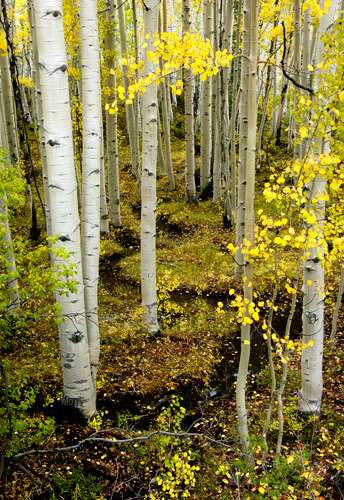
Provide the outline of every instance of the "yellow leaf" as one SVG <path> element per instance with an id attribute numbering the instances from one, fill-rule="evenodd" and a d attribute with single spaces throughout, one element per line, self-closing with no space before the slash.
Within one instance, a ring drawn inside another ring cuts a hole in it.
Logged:
<path id="1" fill-rule="evenodd" d="M 300 127 L 299 132 L 302 139 L 306 137 L 307 136 L 307 132 L 308 132 L 306 127 L 305 126 L 301 126 L 303 127 Z"/>
<path id="2" fill-rule="evenodd" d="M 262 494 L 266 493 L 265 492 L 265 490 L 261 485 L 258 489 L 258 491 Z"/>
<path id="3" fill-rule="evenodd" d="M 313 66 L 309 64 L 308 66 L 308 70 L 310 71 L 314 71 L 314 67 Z"/>
<path id="4" fill-rule="evenodd" d="M 287 464 L 289 464 L 293 462 L 294 460 L 294 456 L 288 456 L 287 459 Z"/>

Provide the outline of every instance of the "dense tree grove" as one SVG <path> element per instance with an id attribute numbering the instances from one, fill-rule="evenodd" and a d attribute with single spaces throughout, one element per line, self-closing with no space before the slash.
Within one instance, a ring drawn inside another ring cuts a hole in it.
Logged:
<path id="1" fill-rule="evenodd" d="M 344 493 L 343 335 L 344 173 L 344 2 L 339 0 L 163 0 L 121 1 L 97 0 L 1 0 L 0 35 L 0 369 L 1 373 L 0 478 L 5 498 L 41 499 L 45 498 L 240 499 L 340 499 Z"/>

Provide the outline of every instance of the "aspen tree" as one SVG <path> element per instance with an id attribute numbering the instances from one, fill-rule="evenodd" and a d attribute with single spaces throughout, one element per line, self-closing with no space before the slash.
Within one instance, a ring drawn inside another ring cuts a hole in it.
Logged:
<path id="1" fill-rule="evenodd" d="M 105 235 L 109 234 L 109 216 L 107 203 L 106 182 L 106 172 L 104 150 L 104 135 L 103 126 L 101 125 L 100 133 L 101 139 L 101 148 L 100 165 L 100 223 L 99 227 L 100 231 L 100 235 Z"/>
<path id="2" fill-rule="evenodd" d="M 293 69 L 295 73 L 295 80 L 299 85 L 301 82 L 301 39 L 302 33 L 301 29 L 302 17 L 302 4 L 301 0 L 294 0 L 294 44 L 293 65 Z M 302 147 L 299 141 L 294 145 L 294 158 L 297 159 L 302 157 Z M 299 126 L 296 122 L 294 125 L 295 129 L 295 135 L 298 135 Z M 296 91 L 297 95 L 299 91 L 297 86 Z"/>
<path id="3" fill-rule="evenodd" d="M 232 201 L 231 184 L 230 153 L 230 121 L 229 98 L 229 87 L 232 64 L 231 62 L 228 67 L 222 68 L 221 72 L 223 91 L 223 110 L 221 124 L 221 132 L 223 139 L 224 174 L 225 178 L 225 194 L 224 219 L 227 223 L 227 225 L 232 225 L 234 222 L 234 209 Z M 229 0 L 224 11 L 224 25 L 221 50 L 227 50 L 228 55 L 232 53 L 233 30 L 234 14 L 234 0 Z M 235 93 L 234 89 L 231 90 Z"/>
<path id="4" fill-rule="evenodd" d="M 230 139 L 231 169 L 231 192 L 232 214 L 232 224 L 235 224 L 237 205 L 237 169 L 236 146 L 236 128 L 238 109 L 238 98 L 240 98 L 240 89 L 238 92 L 239 70 L 239 60 L 238 56 L 240 52 L 241 30 L 241 22 L 242 6 L 243 0 L 239 0 L 238 7 L 237 17 L 236 38 L 235 57 L 233 64 L 233 76 L 232 91 L 231 110 L 230 129 L 229 133 Z"/>
<path id="5" fill-rule="evenodd" d="M 80 26 L 82 73 L 83 140 L 82 175 L 82 217 L 81 224 L 82 246 L 82 257 L 84 281 L 85 304 L 92 376 L 95 391 L 96 389 L 96 376 L 98 364 L 100 347 L 98 316 L 98 289 L 99 267 L 100 231 L 100 167 L 102 138 L 101 136 L 102 120 L 99 47 L 97 0 L 83 0 L 80 5 Z"/>
<path id="6" fill-rule="evenodd" d="M 141 193 L 141 287 L 143 314 L 143 326 L 152 336 L 159 332 L 157 313 L 156 263 L 156 176 L 157 154 L 157 114 L 158 110 L 157 85 L 152 81 L 147 87 L 143 95 L 142 128 L 142 168 Z M 159 4 L 152 0 L 146 0 L 144 12 L 144 33 L 147 46 L 144 50 L 144 74 L 147 78 L 149 74 L 155 70 L 154 62 L 148 60 L 147 53 L 154 51 L 153 36 L 157 31 L 158 27 Z"/>
<path id="7" fill-rule="evenodd" d="M 196 196 L 195 175 L 195 156 L 194 133 L 194 114 L 193 91 L 193 73 L 191 68 L 185 68 L 183 70 L 184 92 L 184 102 L 185 110 L 184 114 L 185 122 L 185 168 L 186 200 L 189 201 L 195 200 Z M 182 0 L 182 29 L 183 35 L 186 39 L 190 32 L 191 26 L 191 13 L 190 0 Z"/>
<path id="8" fill-rule="evenodd" d="M 34 41 L 35 36 L 35 22 L 33 0 L 29 0 L 28 5 L 28 14 L 31 34 L 33 59 L 35 69 L 33 73 L 35 77 L 34 82 L 35 86 L 34 91 L 35 99 L 37 107 L 37 116 L 36 116 L 39 133 L 39 145 L 41 158 L 43 182 L 45 212 L 46 216 L 46 231 L 48 236 L 51 236 L 50 204 L 49 197 L 49 193 L 46 152 L 46 144 L 45 133 L 43 123 L 42 92 L 41 94 L 40 85 L 38 63 L 38 55 L 37 42 Z"/>
<path id="9" fill-rule="evenodd" d="M 175 182 L 172 165 L 171 151 L 170 132 L 169 107 L 169 85 L 168 78 L 166 75 L 160 85 L 161 93 L 162 115 L 163 119 L 164 141 L 165 148 L 166 166 L 166 170 L 169 186 L 171 190 L 175 190 Z M 167 32 L 167 19 L 168 11 L 167 0 L 163 0 L 163 32 Z M 162 59 L 160 62 L 162 68 Z"/>
<path id="10" fill-rule="evenodd" d="M 137 117 L 135 116 L 133 102 L 126 102 L 126 111 L 128 132 L 132 164 L 132 173 L 139 181 L 140 171 L 140 163 L 137 139 L 138 128 L 136 123 Z M 122 58 L 122 75 L 123 85 L 127 101 L 128 99 L 128 90 L 130 82 L 129 83 L 128 71 L 126 62 L 128 55 L 127 43 L 126 39 L 125 12 L 125 3 L 121 0 L 117 0 L 117 6 L 119 27 L 120 43 Z"/>
<path id="11" fill-rule="evenodd" d="M 66 406 L 76 408 L 87 418 L 96 412 L 95 397 L 95 389 L 91 374 L 90 355 L 86 324 L 83 279 L 81 256 L 80 227 L 78 212 L 77 185 L 75 173 L 72 128 L 69 99 L 68 78 L 62 14 L 62 1 L 35 0 L 34 5 L 36 32 L 44 124 L 46 140 L 47 163 L 51 210 L 51 235 L 56 238 L 55 247 L 64 247 L 70 255 L 69 260 L 75 271 L 75 291 L 68 296 L 64 294 L 56 296 L 63 320 L 59 325 L 60 344 L 64 384 L 62 403 Z M 58 261 L 54 258 L 54 264 L 58 265 Z M 64 278 L 60 277 L 63 283 Z"/>
<path id="12" fill-rule="evenodd" d="M 8 147 L 11 157 L 11 163 L 17 163 L 19 159 L 18 144 L 16 120 L 15 108 L 14 106 L 10 72 L 8 58 L 7 54 L 0 56 L 0 64 L 2 85 L 3 101 L 3 115 L 5 120 L 6 133 L 8 141 Z"/>
<path id="13" fill-rule="evenodd" d="M 213 165 L 213 203 L 217 203 L 221 202 L 222 194 L 222 157 L 221 153 L 222 147 L 222 135 L 221 133 L 222 129 L 221 125 L 222 117 L 222 103 L 221 84 L 220 71 L 212 77 L 213 81 L 213 107 L 214 111 L 213 118 L 213 132 L 214 136 L 213 143 L 214 152 Z M 217 51 L 220 49 L 220 23 L 219 16 L 218 1 L 214 0 L 213 5 L 214 31 L 214 50 Z"/>
<path id="14" fill-rule="evenodd" d="M 109 211 L 109 216 L 112 223 L 115 227 L 121 227 L 120 197 L 119 176 L 118 151 L 117 126 L 117 111 L 114 110 L 110 112 L 106 112 L 106 133 L 107 155 L 108 179 Z M 110 4 L 110 8 L 106 13 L 107 29 L 104 41 L 104 48 L 105 52 L 104 57 L 106 66 L 108 73 L 105 82 L 106 91 L 105 94 L 105 100 L 106 104 L 110 104 L 115 100 L 116 76 L 116 64 L 115 60 L 116 48 L 115 21 L 116 17 L 116 8 L 113 0 Z"/>
<path id="15" fill-rule="evenodd" d="M 18 291 L 18 287 L 16 261 L 15 256 L 9 223 L 9 217 L 8 213 L 6 185 L 0 186 L 0 231 L 2 244 L 2 248 L 4 252 L 7 265 L 7 269 L 8 275 L 7 284 L 9 292 L 9 303 L 7 307 L 7 312 L 9 316 L 13 316 L 20 307 L 20 297 Z M 4 152 L 9 151 L 7 135 L 7 131 L 4 122 L 4 106 L 3 99 L 2 82 L 0 82 L 0 146 L 4 151 L 0 151 L 0 161 L 10 166 L 11 164 L 9 155 Z M 17 163 L 13 162 L 11 166 L 15 167 Z"/>
<path id="16" fill-rule="evenodd" d="M 243 40 L 242 44 L 243 50 L 243 56 L 241 59 L 241 80 L 239 118 L 239 146 L 238 169 L 238 184 L 236 218 L 236 247 L 238 247 L 235 257 L 235 280 L 241 281 L 244 271 L 244 257 L 241 246 L 243 244 L 245 231 L 245 202 L 246 180 L 247 142 L 248 126 L 249 122 L 248 117 L 248 92 L 249 70 L 250 44 L 250 40 L 248 32 L 250 31 L 250 13 L 245 11 L 245 4 L 243 7 Z"/>
<path id="17" fill-rule="evenodd" d="M 254 233 L 255 227 L 254 206 L 255 184 L 255 164 L 257 109 L 256 103 L 257 85 L 257 62 L 258 40 L 258 0 L 245 0 L 243 14 L 244 29 L 243 34 L 243 44 L 249 48 L 247 99 L 247 113 L 245 117 L 248 123 L 247 132 L 246 184 L 245 199 L 245 230 L 244 237 L 246 245 L 251 248 L 254 246 Z M 249 453 L 249 437 L 245 396 L 246 392 L 246 384 L 250 354 L 250 332 L 252 321 L 250 307 L 253 302 L 253 262 L 249 259 L 245 261 L 244 280 L 244 299 L 245 309 L 241 329 L 241 350 L 236 389 L 236 398 L 239 434 L 244 452 Z"/>
<path id="18" fill-rule="evenodd" d="M 304 347 L 302 351 L 301 362 L 301 374 L 302 384 L 299 396 L 299 410 L 303 415 L 319 414 L 321 410 L 321 403 L 323 387 L 322 372 L 324 328 L 324 312 L 325 292 L 324 288 L 325 276 L 325 271 L 323 263 L 324 247 L 324 237 L 323 228 L 325 213 L 325 197 L 326 181 L 325 176 L 319 173 L 318 169 L 321 162 L 321 154 L 329 152 L 329 133 L 321 137 L 315 137 L 315 149 L 313 178 L 304 187 L 307 197 L 309 210 L 311 217 L 305 221 L 309 242 L 304 252 L 303 269 L 303 284 L 302 288 L 303 298 L 302 323 L 303 329 L 302 342 Z M 320 20 L 319 27 L 319 37 L 316 50 L 316 65 L 322 61 L 322 51 L 324 47 L 321 38 L 333 24 L 340 8 L 338 2 L 332 2 L 331 6 L 326 10 Z M 317 92 L 318 84 L 316 77 L 315 86 Z M 320 5 L 324 9 L 324 1 Z"/>
<path id="19" fill-rule="evenodd" d="M 212 145 L 211 135 L 212 125 L 211 99 L 212 97 L 212 78 L 208 77 L 202 84 L 201 107 L 201 131 L 200 146 L 201 150 L 200 157 L 200 186 L 202 192 L 211 183 L 211 167 Z M 211 43 L 213 40 L 213 25 L 212 4 L 210 0 L 203 0 L 203 32 L 204 42 L 208 39 Z"/>

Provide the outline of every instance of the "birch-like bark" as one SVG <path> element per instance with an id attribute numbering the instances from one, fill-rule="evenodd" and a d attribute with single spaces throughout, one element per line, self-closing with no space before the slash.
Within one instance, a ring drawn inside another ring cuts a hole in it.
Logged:
<path id="1" fill-rule="evenodd" d="M 30 27 L 32 48 L 34 67 L 34 72 L 33 70 L 35 88 L 34 89 L 35 100 L 37 105 L 37 124 L 39 132 L 39 146 L 41 158 L 42 171 L 44 196 L 45 218 L 47 236 L 51 237 L 50 203 L 49 196 L 48 171 L 47 173 L 46 144 L 45 133 L 43 125 L 42 93 L 40 87 L 40 74 L 38 66 L 38 55 L 37 42 L 34 40 L 36 35 L 35 32 L 35 21 L 33 0 L 29 0 L 28 5 L 28 15 Z"/>
<path id="2" fill-rule="evenodd" d="M 203 192 L 211 182 L 211 167 L 212 145 L 212 109 L 211 105 L 212 93 L 212 78 L 208 77 L 202 84 L 201 107 L 201 131 L 200 146 L 201 150 L 200 155 L 200 184 L 201 192 Z M 203 32 L 204 40 L 209 40 L 212 44 L 213 40 L 213 25 L 212 4 L 210 0 L 203 0 Z"/>
<path id="3" fill-rule="evenodd" d="M 248 96 L 249 64 L 248 59 L 250 56 L 250 40 L 249 36 L 250 30 L 250 10 L 246 12 L 244 4 L 243 13 L 243 40 L 242 44 L 243 50 L 243 56 L 241 59 L 241 91 L 239 115 L 239 148 L 238 171 L 238 182 L 236 232 L 236 245 L 238 249 L 235 256 L 235 279 L 240 282 L 244 273 L 244 255 L 241 248 L 245 236 L 245 204 L 246 178 L 247 145 L 248 127 L 249 123 L 248 116 Z"/>
<path id="4" fill-rule="evenodd" d="M 294 78 L 297 83 L 301 83 L 301 39 L 302 33 L 301 29 L 302 17 L 302 4 L 301 0 L 294 0 L 294 46 L 293 65 L 293 69 L 295 73 Z M 298 139 L 295 144 L 294 149 L 294 159 L 300 159 L 302 154 L 302 148 L 301 143 Z M 295 129 L 295 136 L 298 136 L 299 126 L 295 121 L 294 125 Z M 295 103 L 297 106 L 297 101 L 299 90 L 296 86 L 296 94 Z"/>
<path id="5" fill-rule="evenodd" d="M 302 288 L 303 300 L 302 321 L 303 329 L 302 342 L 303 346 L 308 345 L 302 350 L 301 363 L 301 371 L 302 385 L 299 395 L 299 410 L 303 415 L 320 414 L 323 383 L 322 378 L 322 369 L 324 322 L 324 301 L 325 297 L 324 284 L 324 271 L 322 259 L 324 241 L 323 230 L 323 223 L 325 212 L 325 203 L 323 199 L 326 183 L 325 179 L 317 174 L 314 181 L 305 186 L 308 199 L 311 200 L 312 211 L 316 218 L 316 222 L 307 228 L 309 237 L 311 241 L 304 252 L 303 271 L 303 284 Z M 316 236 L 309 236 L 316 231 Z"/>
<path id="6" fill-rule="evenodd" d="M 117 125 L 117 110 L 112 114 L 106 111 L 106 133 L 107 155 L 108 181 L 109 209 L 109 217 L 112 223 L 116 227 L 121 227 L 120 196 L 119 175 L 118 152 Z M 116 15 L 116 8 L 114 3 L 110 1 L 110 8 L 106 13 L 106 18 L 108 26 L 104 41 L 104 45 L 105 53 L 104 57 L 106 66 L 108 73 L 105 83 L 107 90 L 105 96 L 105 100 L 106 104 L 110 104 L 115 101 L 116 97 L 115 93 L 116 83 L 116 63 L 115 59 L 116 49 L 115 23 Z"/>
<path id="7" fill-rule="evenodd" d="M 166 164 L 165 164 L 168 182 L 171 190 L 175 190 L 175 182 L 172 165 L 170 131 L 169 106 L 169 85 L 168 78 L 166 75 L 165 77 L 160 85 L 161 93 L 162 116 L 163 120 L 164 142 L 165 150 L 165 154 Z M 167 0 L 163 0 L 163 32 L 167 32 L 167 14 L 168 16 L 167 7 Z M 162 60 L 161 62 L 161 70 L 162 68 Z"/>
<path id="8" fill-rule="evenodd" d="M 324 195 L 326 187 L 326 179 L 315 170 L 315 178 L 304 187 L 309 201 L 307 208 L 311 207 L 316 220 L 307 226 L 308 234 L 308 244 L 305 250 L 303 265 L 303 308 L 302 317 L 303 331 L 302 342 L 306 347 L 302 349 L 301 364 L 301 371 L 302 385 L 299 395 L 299 410 L 303 415 L 319 414 L 321 410 L 321 403 L 323 386 L 322 375 L 324 325 L 324 304 L 325 296 L 324 285 L 325 279 L 322 259 L 324 251 L 324 240 L 323 223 L 325 215 L 325 206 Z M 315 60 L 317 65 L 322 59 L 323 43 L 321 39 L 322 35 L 328 31 L 335 20 L 339 9 L 339 2 L 334 1 L 328 10 L 320 20 L 319 31 L 319 37 Z M 315 139 L 315 148 L 317 153 L 328 153 L 330 130 L 325 137 Z M 318 90 L 317 76 L 315 82 L 315 90 Z"/>
<path id="9" fill-rule="evenodd" d="M 243 44 L 250 48 L 250 60 L 248 69 L 249 75 L 248 79 L 247 98 L 248 103 L 247 110 L 247 121 L 248 119 L 247 138 L 246 181 L 245 204 L 245 231 L 244 236 L 251 249 L 254 245 L 254 230 L 255 226 L 254 207 L 255 185 L 255 165 L 257 108 L 256 104 L 257 84 L 257 63 L 258 41 L 258 4 L 257 0 L 244 0 L 244 21 Z M 245 308 L 241 330 L 241 350 L 236 389 L 236 399 L 238 418 L 238 429 L 244 453 L 248 453 L 249 449 L 249 436 L 246 405 L 246 384 L 250 354 L 250 333 L 252 320 L 249 308 L 253 301 L 253 263 L 246 260 L 244 275 L 245 279 L 244 286 L 244 300 Z"/>
<path id="10" fill-rule="evenodd" d="M 6 259 L 8 276 L 7 283 L 9 298 L 9 302 L 7 308 L 7 315 L 12 316 L 17 312 L 20 307 L 20 298 L 18 290 L 17 272 L 15 255 L 14 251 L 9 222 L 6 185 L 0 186 L 0 231 L 2 243 L 2 250 Z M 4 150 L 9 151 L 8 142 L 6 131 L 6 127 L 4 122 L 2 82 L 0 82 L 0 145 Z M 8 154 L 2 151 L 0 161 L 10 166 L 11 162 Z M 16 168 L 16 162 L 11 166 Z"/>
<path id="11" fill-rule="evenodd" d="M 213 203 L 221 203 L 222 191 L 221 187 L 222 179 L 222 159 L 221 155 L 222 147 L 221 127 L 222 113 L 222 101 L 220 77 L 220 71 L 217 74 L 213 76 L 213 96 L 215 109 L 213 126 L 214 140 L 214 145 L 213 143 L 214 150 L 213 173 Z M 214 50 L 217 51 L 220 47 L 220 39 L 219 16 L 218 1 L 214 0 L 213 6 L 214 26 Z"/>
<path id="12" fill-rule="evenodd" d="M 133 103 L 125 104 L 126 109 L 128 132 L 132 164 L 132 173 L 139 181 L 140 171 L 140 165 L 139 152 L 137 148 L 137 142 L 135 132 L 138 130 L 135 116 Z M 121 0 L 117 0 L 117 6 L 119 26 L 120 43 L 122 58 L 128 58 L 126 27 L 125 24 L 125 3 Z M 128 75 L 128 66 L 122 63 L 122 75 L 124 91 L 125 91 L 126 100 L 128 100 L 128 90 L 130 83 Z"/>
<path id="13" fill-rule="evenodd" d="M 82 174 L 82 219 L 81 224 L 82 246 L 82 255 L 86 317 L 92 377 L 94 387 L 96 391 L 96 377 L 99 359 L 100 343 L 98 317 L 98 290 L 100 235 L 100 187 L 102 110 L 101 105 L 100 58 L 98 27 L 97 0 L 83 0 L 80 5 L 80 27 L 82 74 L 83 141 Z"/>
<path id="14" fill-rule="evenodd" d="M 103 125 L 101 125 L 100 133 L 101 137 L 101 145 L 100 168 L 100 228 L 99 226 L 100 231 L 100 235 L 109 235 L 109 215 L 107 202 L 106 183 L 106 172 L 104 152 L 104 134 Z"/>
<path id="15" fill-rule="evenodd" d="M 4 117 L 5 119 L 6 133 L 8 140 L 8 147 L 11 157 L 11 163 L 16 164 L 19 158 L 18 145 L 17 131 L 15 109 L 13 101 L 13 97 L 10 71 L 9 67 L 8 56 L 6 55 L 0 57 L 0 62 L 2 86 Z"/>
<path id="16" fill-rule="evenodd" d="M 85 313 L 83 279 L 81 259 L 80 224 L 78 213 L 77 186 L 75 173 L 72 128 L 69 98 L 67 62 L 65 46 L 61 0 L 35 0 L 34 5 L 41 90 L 46 141 L 47 162 L 51 210 L 51 222 L 52 236 L 56 237 L 55 248 L 64 247 L 69 253 L 68 261 L 74 266 L 77 291 L 68 295 L 57 295 L 56 299 L 60 305 L 62 321 L 59 325 L 60 343 L 64 385 L 62 403 L 67 406 L 77 408 L 86 418 L 96 412 L 95 397 L 95 390 L 91 375 L 89 345 L 87 334 Z M 55 267 L 59 264 L 58 259 L 54 259 Z M 63 283 L 66 278 L 60 277 Z"/>
<path id="17" fill-rule="evenodd" d="M 159 330 L 157 311 L 156 266 L 156 176 L 157 154 L 157 114 L 158 110 L 157 89 L 156 83 L 150 83 L 143 95 L 143 117 L 142 150 L 141 211 L 141 287 L 143 314 L 143 327 L 150 334 L 154 336 Z M 157 32 L 158 24 L 159 5 L 153 0 L 146 0 L 144 14 L 144 36 L 150 35 L 144 53 L 144 74 L 148 75 L 150 71 L 154 71 L 155 66 L 152 61 L 148 61 L 147 52 L 154 51 L 154 42 L 153 35 Z"/>
<path id="18" fill-rule="evenodd" d="M 234 219 L 234 207 L 232 202 L 231 187 L 230 149 L 230 122 L 229 99 L 229 86 L 232 67 L 232 63 L 230 63 L 228 67 L 222 68 L 222 74 L 221 72 L 223 91 L 223 120 L 221 120 L 221 132 L 223 139 L 224 172 L 225 182 L 225 195 L 224 216 L 224 220 L 227 226 L 231 226 Z M 228 0 L 225 13 L 223 36 L 221 49 L 225 51 L 225 48 L 230 55 L 232 52 L 233 31 L 234 11 L 234 4 L 233 0 Z"/>
<path id="19" fill-rule="evenodd" d="M 240 99 L 240 91 L 238 91 L 239 71 L 239 60 L 238 56 L 240 52 L 241 32 L 241 22 L 242 6 L 243 0 L 239 0 L 238 5 L 236 37 L 235 57 L 233 67 L 232 101 L 231 110 L 230 129 L 229 133 L 230 139 L 231 172 L 231 191 L 232 213 L 232 224 L 234 228 L 236 222 L 237 204 L 237 169 L 236 146 L 236 129 L 238 109 L 238 96 Z"/>
<path id="20" fill-rule="evenodd" d="M 184 92 L 184 100 L 185 110 L 184 114 L 185 120 L 185 177 L 186 191 L 185 196 L 187 201 L 191 201 L 196 199 L 195 172 L 194 118 L 193 87 L 193 73 L 191 68 L 183 68 Z M 182 0 L 182 28 L 183 36 L 187 36 L 187 33 L 190 33 L 191 25 L 191 13 L 190 0 Z"/>

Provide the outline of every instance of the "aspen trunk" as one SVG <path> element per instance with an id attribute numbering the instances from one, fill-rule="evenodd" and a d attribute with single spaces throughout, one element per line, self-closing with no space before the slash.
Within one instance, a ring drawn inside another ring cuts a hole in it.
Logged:
<path id="1" fill-rule="evenodd" d="M 258 4 L 257 0 L 244 0 L 244 26 L 243 43 L 250 47 L 250 61 L 248 67 L 249 78 L 248 76 L 247 99 L 248 103 L 246 116 L 248 121 L 247 134 L 246 184 L 245 199 L 245 231 L 244 235 L 251 248 L 254 246 L 254 230 L 255 226 L 254 207 L 255 183 L 255 164 L 257 109 L 256 103 L 257 85 L 257 58 L 258 36 Z M 246 384 L 250 354 L 250 333 L 252 320 L 249 308 L 253 301 L 253 263 L 246 260 L 244 275 L 245 279 L 244 286 L 244 298 L 245 308 L 241 330 L 241 350 L 236 389 L 236 400 L 238 416 L 238 425 L 239 433 L 244 453 L 248 453 L 249 449 L 249 436 L 246 405 Z"/>
<path id="2" fill-rule="evenodd" d="M 184 88 L 185 122 L 185 173 L 186 195 L 186 200 L 189 201 L 195 200 L 196 196 L 195 175 L 195 157 L 194 134 L 194 115 L 193 92 L 193 76 L 192 69 L 188 69 L 184 68 L 183 72 Z M 191 13 L 190 0 L 182 0 L 182 29 L 184 38 L 190 32 L 191 26 Z"/>
<path id="3" fill-rule="evenodd" d="M 112 223 L 116 227 L 121 227 L 120 196 L 119 175 L 118 152 L 117 125 L 117 110 L 112 114 L 106 111 L 106 137 L 107 157 L 108 179 L 109 211 L 109 217 Z M 106 12 L 107 30 L 104 41 L 105 57 L 105 62 L 108 73 L 105 83 L 107 90 L 105 97 L 106 104 L 111 104 L 116 98 L 114 90 L 116 87 L 116 64 L 115 60 L 116 46 L 115 26 L 116 14 L 116 9 L 114 3 L 110 2 L 110 9 Z"/>
<path id="4" fill-rule="evenodd" d="M 146 331 L 154 336 L 159 330 L 157 314 L 156 264 L 156 176 L 157 154 L 157 113 L 158 109 L 157 90 L 155 83 L 150 83 L 143 95 L 143 115 L 142 154 L 141 215 L 141 287 L 143 314 L 143 325 Z M 154 51 L 153 36 L 157 31 L 158 25 L 158 4 L 153 0 L 147 0 L 144 15 L 145 36 L 149 35 L 144 54 L 144 74 L 148 75 L 150 71 L 154 71 L 155 66 L 152 61 L 148 61 L 147 52 Z"/>
<path id="5" fill-rule="evenodd" d="M 44 123 L 46 138 L 47 163 L 51 209 L 51 224 L 52 236 L 57 237 L 55 247 L 64 247 L 69 253 L 68 261 L 74 266 L 77 291 L 68 295 L 57 295 L 56 299 L 59 303 L 63 320 L 59 325 L 60 343 L 64 386 L 62 404 L 78 409 L 87 418 L 96 412 L 95 389 L 91 374 L 89 344 L 86 325 L 82 266 L 81 260 L 80 225 L 78 213 L 77 186 L 75 173 L 72 128 L 69 100 L 68 78 L 62 14 L 62 1 L 34 0 L 36 26 L 36 31 Z M 54 259 L 54 264 L 59 265 L 58 259 Z"/>
<path id="6" fill-rule="evenodd" d="M 126 106 L 126 114 L 127 118 L 128 132 L 132 164 L 132 173 L 139 181 L 140 171 L 140 163 L 137 139 L 137 126 L 133 103 L 124 105 Z M 117 0 L 117 5 L 119 26 L 120 44 L 122 57 L 126 59 L 128 55 L 126 37 L 125 15 L 124 2 L 121 0 Z M 122 72 L 123 86 L 125 91 L 126 101 L 128 98 L 129 78 L 128 76 L 127 65 L 122 64 Z"/>
<path id="7" fill-rule="evenodd" d="M 200 176 L 200 184 L 201 192 L 203 192 L 211 182 L 211 167 L 212 145 L 212 110 L 211 106 L 212 92 L 212 78 L 207 78 L 202 84 L 201 107 L 201 139 Z M 203 0 L 203 26 L 204 40 L 208 39 L 211 43 L 213 39 L 213 27 L 212 4 L 209 0 Z"/>
<path id="8" fill-rule="evenodd" d="M 101 105 L 100 68 L 97 4 L 97 0 L 83 0 L 80 5 L 80 25 L 82 72 L 83 139 L 82 178 L 82 221 L 81 225 L 82 245 L 82 257 L 84 281 L 85 305 L 92 377 L 94 387 L 96 391 L 96 376 L 99 358 L 100 345 L 98 317 L 98 288 L 99 266 L 100 230 L 100 187 L 102 110 Z"/>

